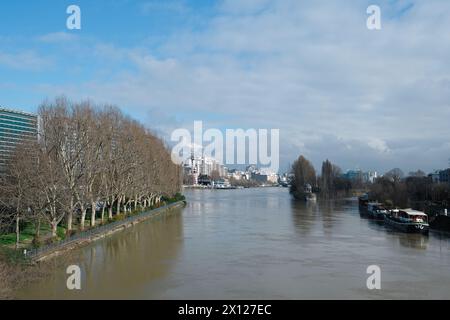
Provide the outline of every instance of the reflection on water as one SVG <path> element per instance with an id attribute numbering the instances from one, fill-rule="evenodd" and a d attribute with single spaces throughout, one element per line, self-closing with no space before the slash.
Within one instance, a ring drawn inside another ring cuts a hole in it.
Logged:
<path id="1" fill-rule="evenodd" d="M 398 238 L 399 244 L 405 247 L 409 248 L 422 249 L 426 249 L 429 239 L 428 235 L 417 234 L 413 233 L 409 234 L 400 232 L 393 229 L 392 227 L 385 225 L 384 221 L 376 220 L 369 218 L 367 214 L 367 210 L 359 207 L 360 216 L 368 222 L 368 227 L 373 230 L 379 232 L 384 232 L 392 235 Z"/>
<path id="2" fill-rule="evenodd" d="M 319 213 L 318 207 L 316 202 L 308 202 L 296 201 L 292 199 L 292 216 L 294 225 L 297 231 L 302 235 L 306 235 L 310 232 L 312 227 L 314 224 L 315 220 Z"/>
<path id="3" fill-rule="evenodd" d="M 287 190 L 282 188 L 240 190 L 191 190 L 187 192 L 188 206 L 166 217 L 147 222 L 74 252 L 84 274 L 82 292 L 73 293 L 65 289 L 66 271 L 62 269 L 40 283 L 29 287 L 20 293 L 20 297 L 81 298 L 206 299 L 320 299 L 425 298 L 450 298 L 450 280 L 448 276 L 450 261 L 449 238 L 431 233 L 429 237 L 416 234 L 406 234 L 387 228 L 383 224 L 360 217 L 357 201 L 348 199 L 311 202 L 306 203 L 292 200 Z M 382 291 L 369 291 L 366 287 L 367 267 L 373 264 L 380 266 L 382 273 Z"/>
<path id="4" fill-rule="evenodd" d="M 140 224 L 130 229 L 94 243 L 73 253 L 78 257 L 71 259 L 81 268 L 83 277 L 82 285 L 84 289 L 80 292 L 66 290 L 66 276 L 63 270 L 50 279 L 41 282 L 27 289 L 21 294 L 22 298 L 129 298 L 136 297 L 136 290 L 144 283 L 150 283 L 166 276 L 171 270 L 171 261 L 176 257 L 183 240 L 181 209 L 177 209 L 169 215 L 158 217 Z"/>
<path id="5" fill-rule="evenodd" d="M 424 249 L 424 251 L 427 247 L 428 241 L 428 237 L 424 236 L 420 234 L 410 234 L 406 235 L 406 234 L 400 237 L 399 238 L 400 244 L 405 247 L 413 248 L 418 249 Z"/>

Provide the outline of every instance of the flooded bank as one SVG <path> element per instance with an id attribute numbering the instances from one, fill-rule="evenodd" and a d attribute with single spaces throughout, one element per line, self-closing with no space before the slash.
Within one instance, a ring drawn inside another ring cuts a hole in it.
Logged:
<path id="1" fill-rule="evenodd" d="M 125 231 L 73 251 L 71 260 L 80 266 L 82 273 L 82 291 L 69 291 L 66 286 L 67 275 L 65 268 L 58 269 L 50 276 L 17 292 L 19 298 L 87 299 L 91 298 L 110 299 L 369 299 L 377 298 L 386 299 L 406 298 L 419 299 L 433 298 L 450 299 L 450 237 L 432 233 L 428 236 L 400 233 L 385 227 L 382 223 L 360 218 L 357 201 L 348 199 L 307 203 L 294 201 L 284 187 L 240 190 L 190 190 L 186 192 L 188 206 L 174 210 L 169 215 L 143 222 Z M 381 290 L 368 290 L 366 284 L 369 275 L 365 272 L 370 264 L 381 268 Z"/>

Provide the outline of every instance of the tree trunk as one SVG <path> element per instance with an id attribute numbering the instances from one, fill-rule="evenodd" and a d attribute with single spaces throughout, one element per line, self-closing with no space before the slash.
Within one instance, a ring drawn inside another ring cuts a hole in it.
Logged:
<path id="1" fill-rule="evenodd" d="M 85 223 L 86 213 L 87 210 L 84 207 L 84 205 L 81 205 L 81 217 L 80 230 L 84 230 Z"/>
<path id="2" fill-rule="evenodd" d="M 73 210 L 70 210 L 69 214 L 68 212 L 67 221 L 67 234 L 70 234 L 71 230 L 72 232 L 73 216 Z"/>
<path id="3" fill-rule="evenodd" d="M 20 215 L 21 214 L 17 213 L 16 222 L 16 249 L 18 249 L 20 242 Z"/>
<path id="4" fill-rule="evenodd" d="M 96 204 L 93 200 L 91 203 L 91 227 L 94 227 L 96 223 Z"/>
<path id="5" fill-rule="evenodd" d="M 35 228 L 34 243 L 37 245 L 39 243 L 40 235 L 41 222 L 41 218 L 39 216 L 37 219 L 36 230 Z"/>
<path id="6" fill-rule="evenodd" d="M 105 212 L 106 204 L 104 203 L 102 207 L 101 220 L 103 224 L 104 222 Z"/>
<path id="7" fill-rule="evenodd" d="M 51 224 L 52 234 L 52 238 L 56 238 L 57 234 L 57 225 L 58 225 L 56 221 L 56 219 L 53 219 L 52 223 Z"/>
<path id="8" fill-rule="evenodd" d="M 108 217 L 110 220 L 113 219 L 113 208 L 111 203 L 108 209 Z"/>
<path id="9" fill-rule="evenodd" d="M 74 200 L 72 196 L 70 202 L 70 209 L 68 213 L 67 220 L 67 234 L 69 235 L 72 230 L 73 219 L 74 203 L 73 205 Z"/>
<path id="10" fill-rule="evenodd" d="M 114 200 L 112 196 L 111 195 L 111 199 L 108 203 L 109 206 L 108 211 L 108 216 L 110 220 L 113 219 L 113 208 Z"/>
<path id="11" fill-rule="evenodd" d="M 117 204 L 116 213 L 118 215 L 120 214 L 121 198 L 121 196 L 119 196 L 117 200 Z"/>

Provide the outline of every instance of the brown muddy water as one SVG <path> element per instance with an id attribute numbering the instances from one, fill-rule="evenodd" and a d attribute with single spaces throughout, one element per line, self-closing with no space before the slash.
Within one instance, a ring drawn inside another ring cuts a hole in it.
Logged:
<path id="1" fill-rule="evenodd" d="M 186 192 L 188 205 L 165 216 L 147 221 L 127 230 L 96 242 L 72 252 L 71 263 L 79 265 L 82 274 L 81 291 L 68 290 L 66 284 L 67 276 L 65 267 L 56 270 L 52 275 L 17 292 L 18 297 L 24 299 L 281 299 L 450 299 L 450 237 L 432 233 L 428 236 L 400 233 L 389 229 L 383 225 L 360 217 L 357 201 L 350 199 L 301 203 L 292 200 L 286 188 L 264 188 L 239 190 L 190 190 Z M 370 264 L 381 267 L 381 290 L 369 290 L 365 284 L 369 275 L 365 272 Z"/>

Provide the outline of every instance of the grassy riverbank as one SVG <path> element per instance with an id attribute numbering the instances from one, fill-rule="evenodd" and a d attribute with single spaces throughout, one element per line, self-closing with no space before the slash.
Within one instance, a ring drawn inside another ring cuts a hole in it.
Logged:
<path id="1" fill-rule="evenodd" d="M 20 249 L 21 253 L 25 249 L 31 249 L 40 247 L 40 246 L 65 240 L 67 236 L 67 229 L 66 225 L 60 225 L 57 229 L 57 237 L 51 237 L 51 228 L 49 224 L 41 223 L 39 231 L 39 237 L 36 236 L 37 232 L 37 228 L 34 222 L 28 222 L 20 229 L 19 243 L 18 248 L 16 248 L 16 233 L 11 233 L 0 235 L 0 248 L 10 249 Z M 94 227 L 85 227 L 83 231 L 79 228 L 79 224 L 76 222 L 73 224 L 74 230 L 72 230 L 71 235 L 72 236 L 84 231 L 93 230 L 99 227 L 107 225 L 113 222 L 121 221 L 130 217 L 136 216 L 144 212 L 151 210 L 153 210 L 165 205 L 181 201 L 185 201 L 185 196 L 178 194 L 171 198 L 163 198 L 161 202 L 157 204 L 144 209 L 138 209 L 123 213 L 114 215 L 113 219 L 109 219 L 102 221 L 100 218 L 96 219 L 96 223 Z M 86 225 L 90 226 L 90 219 L 86 218 Z"/>
<path id="2" fill-rule="evenodd" d="M 33 246 L 33 240 L 35 239 L 37 227 L 34 223 L 26 223 L 22 229 L 19 238 L 20 240 L 19 246 L 20 248 Z M 12 248 L 16 246 L 16 233 L 10 233 L 8 234 L 0 235 L 0 246 Z M 41 241 L 49 238 L 51 234 L 51 230 L 50 226 L 46 224 L 42 224 L 40 227 L 40 234 L 44 236 L 42 236 Z M 62 226 L 58 226 L 57 231 L 57 239 L 61 240 L 65 238 L 66 234 L 66 228 Z"/>
<path id="3" fill-rule="evenodd" d="M 30 260 L 34 262 L 39 262 L 60 255 L 73 249 L 103 238 L 124 230 L 146 220 L 160 215 L 168 211 L 185 203 L 185 201 L 175 201 L 170 203 L 166 203 L 162 206 L 131 215 L 122 218 L 116 219 L 113 223 L 105 224 L 99 227 L 84 231 L 79 234 L 70 237 L 65 240 L 42 247 L 32 251 L 27 252 L 27 255 Z"/>

